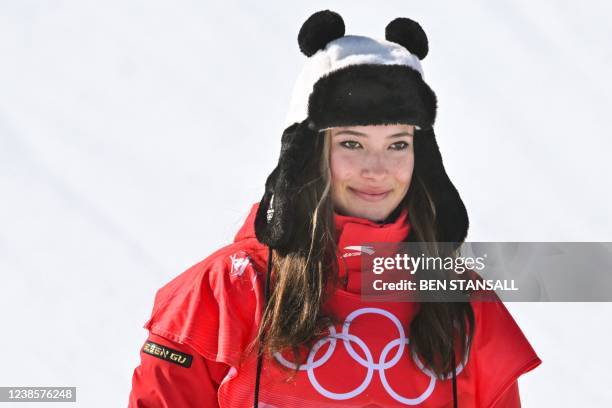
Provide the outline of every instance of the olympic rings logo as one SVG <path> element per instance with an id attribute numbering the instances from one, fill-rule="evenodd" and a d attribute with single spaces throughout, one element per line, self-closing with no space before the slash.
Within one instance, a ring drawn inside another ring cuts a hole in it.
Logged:
<path id="1" fill-rule="evenodd" d="M 386 378 L 385 371 L 394 366 L 399 362 L 409 341 L 399 320 L 396 316 L 384 309 L 368 307 L 355 310 L 347 316 L 343 324 L 341 333 L 337 333 L 333 326 L 329 326 L 330 334 L 316 342 L 309 353 L 306 363 L 300 366 L 299 370 L 306 371 L 310 382 L 317 392 L 330 399 L 337 400 L 345 400 L 360 395 L 369 385 L 376 370 L 384 387 L 393 399 L 405 405 L 418 405 L 427 399 L 434 391 L 437 379 L 433 372 L 424 366 L 416 354 L 412 354 L 412 358 L 417 367 L 426 375 L 430 377 L 429 385 L 422 394 L 412 398 L 402 396 L 393 389 Z M 349 355 L 358 363 L 368 370 L 362 383 L 352 390 L 344 393 L 338 393 L 328 390 L 317 380 L 314 370 L 327 362 L 333 354 L 337 345 L 337 340 L 342 340 L 345 348 Z M 375 314 L 383 316 L 391 320 L 398 329 L 399 337 L 385 344 L 377 363 L 366 343 L 360 338 L 348 332 L 353 319 L 366 314 Z M 295 364 L 289 361 L 278 352 L 273 355 L 280 363 L 289 368 L 293 369 L 297 368 Z M 314 361 L 315 356 L 322 346 L 327 343 L 331 344 L 322 357 Z M 465 360 L 456 367 L 456 374 L 460 374 L 467 362 L 467 352 Z M 356 352 L 351 343 L 355 343 L 365 355 L 365 359 Z M 389 353 L 397 346 L 397 351 L 391 359 L 387 360 Z M 450 379 L 450 375 L 444 378 Z"/>

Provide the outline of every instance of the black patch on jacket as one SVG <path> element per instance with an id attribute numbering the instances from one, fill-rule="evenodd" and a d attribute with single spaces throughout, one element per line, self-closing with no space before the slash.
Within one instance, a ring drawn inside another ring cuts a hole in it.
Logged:
<path id="1" fill-rule="evenodd" d="M 150 355 L 187 368 L 191 366 L 193 358 L 191 355 L 170 348 L 150 341 L 146 341 L 141 351 Z"/>

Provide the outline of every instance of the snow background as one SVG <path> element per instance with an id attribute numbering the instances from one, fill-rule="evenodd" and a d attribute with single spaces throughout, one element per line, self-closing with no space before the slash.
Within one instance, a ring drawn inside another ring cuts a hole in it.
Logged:
<path id="1" fill-rule="evenodd" d="M 469 241 L 611 241 L 612 232 L 609 152 L 612 148 L 606 119 L 612 107 L 610 2 L 473 0 L 458 2 L 370 2 L 234 2 L 157 1 L 22 0 L 0 2 L 0 318 L 2 322 L 0 386 L 77 386 L 78 403 L 57 406 L 108 407 L 125 406 L 146 331 L 141 327 L 148 318 L 156 289 L 233 238 L 252 203 L 260 199 L 265 178 L 276 163 L 284 119 L 292 87 L 304 60 L 296 41 L 299 26 L 314 11 L 329 8 L 343 15 L 348 33 L 384 37 L 384 26 L 396 16 L 410 17 L 422 24 L 430 40 L 430 53 L 423 62 L 425 78 L 440 98 L 436 132 L 446 166 L 470 213 Z M 605 391 L 609 364 L 611 303 L 506 304 L 544 362 L 519 380 L 524 407 L 612 407 L 612 395 Z"/>

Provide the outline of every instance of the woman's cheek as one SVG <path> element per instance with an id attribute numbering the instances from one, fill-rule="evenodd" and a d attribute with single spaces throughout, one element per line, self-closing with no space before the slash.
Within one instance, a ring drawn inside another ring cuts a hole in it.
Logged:
<path id="1" fill-rule="evenodd" d="M 353 154 L 342 152 L 337 152 L 336 154 L 332 154 L 331 161 L 331 167 L 332 177 L 336 178 L 336 180 L 345 180 L 350 178 L 354 174 L 358 173 L 359 168 L 360 164 L 360 159 L 357 154 Z"/>
<path id="2" fill-rule="evenodd" d="M 392 159 L 392 172 L 395 176 L 396 180 L 402 183 L 409 183 L 411 180 L 414 168 L 414 163 L 412 155 L 407 157 L 399 158 Z"/>

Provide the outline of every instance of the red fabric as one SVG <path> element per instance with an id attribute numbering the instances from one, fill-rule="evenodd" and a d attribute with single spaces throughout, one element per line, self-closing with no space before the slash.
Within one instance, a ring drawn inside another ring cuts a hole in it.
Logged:
<path id="1" fill-rule="evenodd" d="M 339 272 L 338 272 L 340 279 L 344 278 L 346 282 L 343 289 L 353 293 L 360 293 L 361 287 L 361 257 L 357 255 L 362 251 L 356 248 L 368 243 L 391 243 L 404 241 L 410 231 L 407 210 L 403 210 L 396 220 L 390 224 L 380 224 L 366 219 L 342 215 L 335 213 L 334 216 L 336 232 L 338 237 L 337 245 L 340 251 L 338 258 Z"/>
<path id="2" fill-rule="evenodd" d="M 212 407 L 217 406 L 217 392 L 219 385 L 228 373 L 230 367 L 222 363 L 214 362 L 203 357 L 190 347 L 183 344 L 170 341 L 154 334 L 150 334 L 147 340 L 193 356 L 191 367 L 187 368 L 157 358 L 141 351 L 141 364 L 135 369 L 132 379 L 132 388 L 129 400 L 129 406 L 142 408 L 149 407 Z"/>
<path id="3" fill-rule="evenodd" d="M 495 404 L 494 403 L 494 408 L 520 408 L 521 406 L 518 384 L 518 382 L 516 381 L 511 384 L 511 385 L 503 394 L 499 396 L 499 398 Z"/>
<path id="4" fill-rule="evenodd" d="M 151 317 L 145 326 L 156 339 L 164 338 L 168 346 L 194 354 L 194 366 L 185 368 L 151 356 L 141 354 L 141 365 L 135 370 L 129 407 L 194 407 L 198 406 L 243 407 L 252 405 L 257 361 L 253 354 L 240 361 L 241 353 L 255 336 L 262 312 L 264 275 L 266 270 L 267 248 L 256 240 L 254 230 L 256 202 L 232 244 L 222 248 L 181 274 L 158 291 Z M 411 404 L 420 407 L 452 407 L 452 381 L 432 379 L 408 353 L 409 323 L 418 309 L 418 304 L 399 302 L 366 302 L 361 299 L 359 291 L 359 246 L 364 243 L 402 241 L 409 231 L 408 217 L 404 211 L 395 222 L 383 225 L 359 218 L 336 215 L 340 271 L 347 279 L 346 286 L 337 289 L 323 308 L 340 319 L 340 323 L 328 331 L 336 331 L 336 340 L 326 337 L 321 340 L 316 353 L 312 353 L 309 370 L 300 370 L 294 378 L 289 379 L 292 356 L 286 353 L 264 360 L 260 389 L 260 407 L 404 407 Z M 476 324 L 474 341 L 467 363 L 458 369 L 457 380 L 460 407 L 520 407 L 516 378 L 542 363 L 502 302 L 473 302 Z"/>

